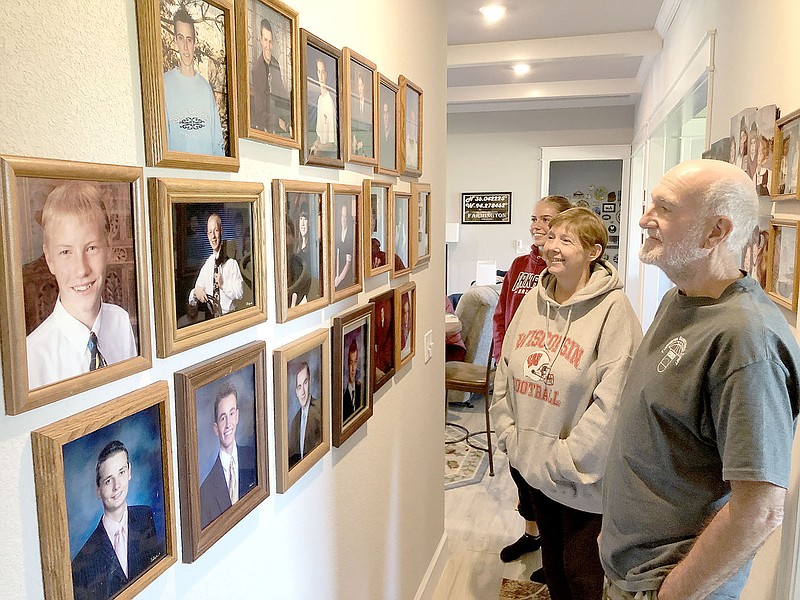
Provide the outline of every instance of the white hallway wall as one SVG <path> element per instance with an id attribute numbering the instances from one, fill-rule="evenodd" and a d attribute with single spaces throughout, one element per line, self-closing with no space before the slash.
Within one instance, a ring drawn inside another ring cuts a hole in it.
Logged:
<path id="1" fill-rule="evenodd" d="M 285 495 L 275 493 L 274 460 L 270 461 L 271 496 L 192 565 L 176 564 L 138 596 L 144 598 L 406 599 L 413 597 L 443 534 L 442 437 L 443 345 L 436 345 L 433 361 L 423 364 L 421 346 L 424 332 L 432 328 L 435 341 L 445 337 L 440 312 L 419 310 L 417 325 L 417 356 L 376 397 L 374 417 L 341 447 L 333 450 Z M 134 0 L 111 2 L 71 0 L 54 4 L 36 0 L 30 3 L 1 2 L 0 19 L 4 25 L 0 124 L 0 153 L 143 166 L 144 160 L 139 64 Z M 30 437 L 30 431 L 160 379 L 172 382 L 173 372 L 256 339 L 266 340 L 268 352 L 308 331 L 330 326 L 330 318 L 390 286 L 387 274 L 367 281 L 362 295 L 282 326 L 275 323 L 271 220 L 267 225 L 269 322 L 166 359 L 156 359 L 149 371 L 15 417 L 0 415 L 0 495 L 2 539 L 0 546 L 0 595 L 4 598 L 42 598 L 42 583 Z M 339 48 L 346 45 L 377 63 L 379 70 L 393 80 L 404 73 L 424 89 L 424 181 L 432 183 L 435 198 L 444 195 L 446 22 L 444 4 L 417 0 L 285 0 L 300 12 L 300 25 Z M 370 170 L 350 165 L 343 171 L 299 166 L 297 151 L 241 141 L 242 168 L 238 174 L 147 168 L 144 175 L 263 181 L 267 208 L 271 206 L 270 183 L 273 177 L 359 184 Z M 398 281 L 416 280 L 419 306 L 440 305 L 443 292 L 444 245 L 434 245 L 431 266 Z M 433 239 L 444 239 L 444 203 L 433 201 Z M 268 359 L 268 427 L 273 424 L 272 361 Z M 274 434 L 269 430 L 269 452 L 274 457 Z M 406 191 L 409 181 L 390 179 Z"/>
<path id="2" fill-rule="evenodd" d="M 512 221 L 510 225 L 460 225 L 460 242 L 451 245 L 449 252 L 449 276 L 448 293 L 465 291 L 475 278 L 475 261 L 480 260 L 496 260 L 498 269 L 506 270 L 516 256 L 514 240 L 525 240 L 526 247 L 530 245 L 529 223 L 532 206 L 539 197 L 541 174 L 541 147 L 628 144 L 632 137 L 633 107 L 560 110 L 516 111 L 493 113 L 453 113 L 448 115 L 447 150 L 447 222 L 461 222 L 461 192 L 512 191 Z"/>

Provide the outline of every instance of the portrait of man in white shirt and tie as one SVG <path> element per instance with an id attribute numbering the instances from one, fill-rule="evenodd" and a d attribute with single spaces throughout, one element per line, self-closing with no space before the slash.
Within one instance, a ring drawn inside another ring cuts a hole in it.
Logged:
<path id="1" fill-rule="evenodd" d="M 322 442 L 322 408 L 320 402 L 312 396 L 311 389 L 313 384 L 311 380 L 311 369 L 308 361 L 301 361 L 296 373 L 295 382 L 295 394 L 301 409 L 293 417 L 289 431 L 288 440 L 288 465 L 290 469 Z"/>

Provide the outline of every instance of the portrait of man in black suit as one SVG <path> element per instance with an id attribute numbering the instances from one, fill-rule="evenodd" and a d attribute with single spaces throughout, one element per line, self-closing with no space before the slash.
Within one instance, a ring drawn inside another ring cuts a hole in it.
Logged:
<path id="1" fill-rule="evenodd" d="M 290 94 L 284 82 L 280 66 L 273 51 L 279 43 L 275 38 L 272 25 L 269 19 L 263 17 L 260 22 L 258 42 L 259 54 L 251 59 L 250 115 L 251 127 L 284 137 L 291 137 L 291 101 Z M 270 11 L 275 19 L 287 20 L 276 12 Z M 281 40 L 284 44 L 291 40 Z"/>
<path id="2" fill-rule="evenodd" d="M 364 406 L 364 398 L 362 382 L 357 380 L 359 351 L 357 340 L 353 339 L 348 348 L 347 373 L 347 379 L 344 386 L 342 403 L 342 422 L 345 423 L 355 414 L 359 412 Z"/>
<path id="3" fill-rule="evenodd" d="M 128 450 L 121 441 L 115 440 L 105 445 L 98 457 L 95 468 L 96 484 L 96 495 L 103 505 L 103 514 L 96 528 L 72 561 L 73 592 L 75 600 L 99 600 L 111 598 L 133 581 L 166 553 L 166 546 L 158 541 L 153 513 L 151 506 L 128 506 L 127 499 L 132 473 Z"/>
<path id="4" fill-rule="evenodd" d="M 201 517 L 201 527 L 204 528 L 249 492 L 257 483 L 255 448 L 250 446 L 238 445 L 236 439 L 236 431 L 239 420 L 239 411 L 237 389 L 231 380 L 224 380 L 216 391 L 213 409 L 213 418 L 212 429 L 219 442 L 219 448 L 216 459 L 209 473 L 202 482 L 200 489 Z"/>
<path id="5" fill-rule="evenodd" d="M 293 417 L 289 431 L 288 440 L 288 452 L 289 456 L 288 465 L 290 469 L 322 442 L 322 407 L 320 401 L 312 396 L 311 389 L 311 369 L 308 362 L 302 361 L 295 377 L 295 394 L 301 408 Z"/>

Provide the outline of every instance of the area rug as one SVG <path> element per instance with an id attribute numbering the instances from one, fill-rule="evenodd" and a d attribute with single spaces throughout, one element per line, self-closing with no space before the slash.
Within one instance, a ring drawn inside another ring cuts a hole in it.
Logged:
<path id="1" fill-rule="evenodd" d="M 549 600 L 550 596 L 546 584 L 503 578 L 499 596 L 499 600 Z"/>
<path id="2" fill-rule="evenodd" d="M 474 448 L 463 442 L 449 444 L 445 444 L 445 490 L 451 489 L 480 482 L 483 478 L 488 467 L 488 453 Z"/>

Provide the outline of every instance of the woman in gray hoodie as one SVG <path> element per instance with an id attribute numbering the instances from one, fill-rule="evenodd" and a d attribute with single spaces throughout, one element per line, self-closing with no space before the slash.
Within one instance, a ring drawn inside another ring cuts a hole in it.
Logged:
<path id="1" fill-rule="evenodd" d="M 643 333 L 612 264 L 602 259 L 608 237 L 602 221 L 589 209 L 573 208 L 553 217 L 543 255 L 548 265 L 537 286 L 523 300 L 506 333 L 495 380 L 494 403 L 491 410 L 500 449 L 506 452 L 510 462 L 522 475 L 529 486 L 530 500 L 536 509 L 542 540 L 542 560 L 552 600 L 601 600 L 603 577 L 596 540 L 601 527 L 601 488 L 607 453 L 617 415 L 619 398 L 630 362 Z"/>

